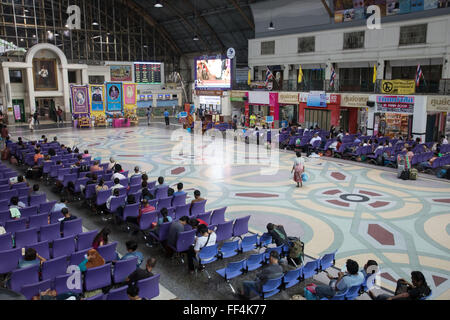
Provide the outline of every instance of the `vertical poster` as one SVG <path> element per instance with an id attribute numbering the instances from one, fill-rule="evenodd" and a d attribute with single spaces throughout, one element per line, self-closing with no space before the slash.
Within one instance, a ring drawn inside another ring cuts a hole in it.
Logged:
<path id="1" fill-rule="evenodd" d="M 16 121 L 20 121 L 21 119 L 21 112 L 20 105 L 15 105 L 13 106 L 14 110 L 14 116 Z"/>
<path id="2" fill-rule="evenodd" d="M 122 83 L 107 83 L 106 86 L 106 93 L 107 111 L 112 112 L 122 112 Z"/>
<path id="3" fill-rule="evenodd" d="M 33 69 L 34 91 L 58 91 L 57 65 L 56 59 L 33 59 Z"/>
<path id="4" fill-rule="evenodd" d="M 88 87 L 86 86 L 71 86 L 72 104 L 72 113 L 76 115 L 84 115 L 89 114 L 89 104 Z"/>
<path id="5" fill-rule="evenodd" d="M 136 84 L 132 83 L 125 83 L 124 85 L 123 83 L 124 99 L 124 105 L 127 106 L 136 106 L 137 102 L 137 89 Z"/>
<path id="6" fill-rule="evenodd" d="M 91 108 L 92 112 L 104 112 L 104 106 L 105 98 L 104 100 L 105 95 L 104 90 L 104 85 L 90 85 Z"/>

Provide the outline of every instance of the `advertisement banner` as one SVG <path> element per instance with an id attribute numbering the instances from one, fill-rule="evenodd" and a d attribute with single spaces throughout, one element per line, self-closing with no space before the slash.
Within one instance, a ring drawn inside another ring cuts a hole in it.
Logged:
<path id="1" fill-rule="evenodd" d="M 310 107 L 321 107 L 326 108 L 327 106 L 327 96 L 325 92 L 320 91 L 314 92 L 316 91 L 312 91 L 308 96 L 307 102 L 307 106 Z"/>
<path id="2" fill-rule="evenodd" d="M 111 81 L 132 81 L 132 69 L 130 65 L 111 65 L 110 68 Z"/>
<path id="3" fill-rule="evenodd" d="M 127 84 L 123 84 L 124 98 L 124 105 L 129 106 L 135 106 L 137 103 L 137 89 L 136 84 L 135 84 L 125 83 Z"/>
<path id="4" fill-rule="evenodd" d="M 106 98 L 107 106 L 107 111 L 110 112 L 121 112 L 122 110 L 122 84 L 120 83 L 107 83 L 106 86 L 106 92 L 107 100 Z"/>
<path id="5" fill-rule="evenodd" d="M 84 114 L 89 114 L 89 103 L 88 86 L 71 86 L 72 106 L 72 113 L 77 115 Z"/>
<path id="6" fill-rule="evenodd" d="M 94 112 L 104 112 L 104 106 L 105 98 L 104 100 L 105 95 L 104 90 L 104 85 L 90 85 L 89 88 L 90 88 L 91 106 L 91 111 Z"/>
<path id="7" fill-rule="evenodd" d="M 14 112 L 15 120 L 20 121 L 21 119 L 21 112 L 20 105 L 14 105 L 13 108 L 14 108 Z"/>
<path id="8" fill-rule="evenodd" d="M 380 112 L 408 113 L 414 113 L 415 97 L 399 96 L 377 96 L 377 111 Z"/>
<path id="9" fill-rule="evenodd" d="M 227 57 L 218 56 L 204 57 L 200 57 L 195 60 L 195 66 L 196 70 L 195 75 L 195 89 L 205 90 L 209 90 L 220 89 L 227 90 L 231 89 L 232 69 L 231 59 L 225 58 Z"/>
<path id="10" fill-rule="evenodd" d="M 406 95 L 415 94 L 415 91 L 416 85 L 414 80 L 383 80 L 382 83 L 382 93 L 387 94 L 393 94 Z"/>

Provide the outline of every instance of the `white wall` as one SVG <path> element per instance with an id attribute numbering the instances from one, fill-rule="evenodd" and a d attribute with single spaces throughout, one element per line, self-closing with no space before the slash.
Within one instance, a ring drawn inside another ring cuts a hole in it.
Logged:
<path id="1" fill-rule="evenodd" d="M 365 61 L 396 60 L 438 58 L 447 58 L 449 61 L 443 72 L 443 78 L 450 78 L 449 56 L 450 36 L 450 15 L 396 23 L 384 23 L 381 30 L 369 30 L 364 26 L 314 32 L 275 37 L 260 38 L 249 40 L 249 66 L 260 66 L 290 64 L 310 64 L 332 62 L 346 62 Z M 422 24 L 427 22 L 427 44 L 399 47 L 400 26 Z M 343 50 L 343 44 L 344 32 L 365 31 L 365 49 Z M 297 54 L 298 37 L 315 36 L 316 49 L 314 53 Z M 261 55 L 261 42 L 275 40 L 275 55 Z"/>

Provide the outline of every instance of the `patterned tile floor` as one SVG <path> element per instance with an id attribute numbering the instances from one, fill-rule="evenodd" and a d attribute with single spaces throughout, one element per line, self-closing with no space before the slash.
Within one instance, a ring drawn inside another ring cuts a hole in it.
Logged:
<path id="1" fill-rule="evenodd" d="M 448 182 L 429 179 L 422 177 L 417 181 L 406 181 L 398 180 L 395 172 L 343 161 L 309 160 L 305 165 L 311 179 L 300 189 L 296 188 L 290 173 L 294 157 L 292 153 L 280 153 L 279 171 L 274 175 L 261 175 L 262 165 L 222 163 L 223 158 L 228 159 L 233 147 L 226 147 L 223 153 L 214 148 L 221 140 L 200 142 L 197 154 L 192 156 L 174 132 L 157 125 L 153 127 L 139 127 L 118 129 L 76 130 L 70 128 L 32 133 L 20 130 L 15 134 L 35 140 L 45 133 L 50 137 L 57 134 L 61 142 L 69 146 L 77 145 L 80 150 L 88 149 L 92 155 L 102 157 L 104 163 L 112 155 L 129 171 L 137 164 L 153 178 L 163 175 L 170 184 L 182 181 L 191 195 L 194 189 L 199 189 L 208 200 L 207 210 L 227 206 L 227 220 L 252 215 L 249 228 L 260 233 L 264 232 L 267 223 L 272 222 L 284 225 L 288 234 L 300 236 L 306 244 L 306 253 L 315 257 L 337 250 L 337 266 L 344 266 L 346 258 L 352 258 L 362 265 L 369 259 L 377 260 L 382 268 L 381 281 L 383 286 L 391 290 L 395 289 L 395 279 L 402 277 L 409 280 L 411 270 L 422 270 L 433 291 L 433 299 L 450 299 L 450 186 Z M 266 152 L 266 149 L 248 153 L 238 152 L 236 158 L 253 161 Z"/>

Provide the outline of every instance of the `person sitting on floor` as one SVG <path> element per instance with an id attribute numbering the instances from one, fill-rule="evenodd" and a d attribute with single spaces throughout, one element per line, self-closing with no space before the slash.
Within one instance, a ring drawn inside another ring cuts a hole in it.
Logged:
<path id="1" fill-rule="evenodd" d="M 136 257 L 137 259 L 137 263 L 136 267 L 139 268 L 141 265 L 143 261 L 143 255 L 141 252 L 137 251 L 138 247 L 138 243 L 134 240 L 130 240 L 126 242 L 127 255 L 126 253 L 121 259 L 122 260 L 126 260 L 131 259 Z"/>
<path id="2" fill-rule="evenodd" d="M 397 287 L 394 296 L 383 294 L 376 296 L 370 291 L 368 292 L 370 297 L 375 300 L 419 300 L 425 298 L 431 294 L 431 290 L 427 283 L 425 278 L 422 272 L 418 271 L 411 272 L 411 276 L 412 284 L 403 279 L 399 279 L 397 282 Z"/>

